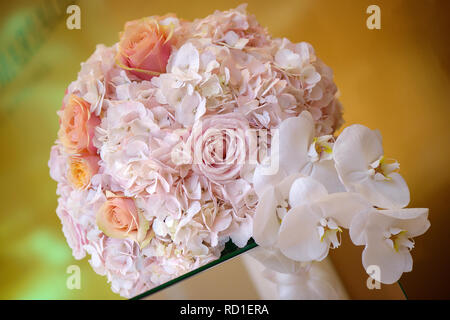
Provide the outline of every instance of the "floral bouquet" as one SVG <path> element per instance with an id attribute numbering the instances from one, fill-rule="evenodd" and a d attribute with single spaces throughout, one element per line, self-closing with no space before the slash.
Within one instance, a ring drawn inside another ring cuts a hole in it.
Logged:
<path id="1" fill-rule="evenodd" d="M 339 247 L 342 230 L 348 228 L 354 245 L 365 245 L 362 261 L 365 268 L 374 265 L 380 268 L 379 281 L 390 284 L 398 280 L 403 272 L 412 271 L 412 238 L 424 233 L 429 228 L 428 209 L 406 209 L 410 199 L 408 186 L 398 172 L 399 163 L 384 156 L 380 133 L 359 125 L 348 126 L 337 138 L 333 133 L 344 122 L 332 70 L 321 61 L 310 44 L 271 37 L 246 10 L 245 5 L 233 10 L 216 13 L 193 22 L 180 19 L 173 15 L 155 16 L 127 22 L 118 43 L 111 47 L 99 45 L 92 56 L 82 64 L 78 77 L 67 89 L 59 115 L 60 127 L 56 144 L 52 147 L 49 164 L 51 177 L 57 181 L 58 211 L 64 233 L 76 259 L 90 255 L 90 263 L 96 272 L 107 277 L 114 292 L 126 297 L 132 297 L 219 258 L 226 242 L 231 241 L 238 247 L 244 247 L 252 236 L 261 249 L 255 256 L 278 276 L 289 275 L 307 277 L 313 265 L 327 257 L 329 250 Z M 279 281 L 280 287 L 289 285 L 289 281 Z"/>

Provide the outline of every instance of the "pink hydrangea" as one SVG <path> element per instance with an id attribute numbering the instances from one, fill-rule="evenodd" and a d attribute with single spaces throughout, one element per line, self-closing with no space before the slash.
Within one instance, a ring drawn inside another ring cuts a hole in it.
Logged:
<path id="1" fill-rule="evenodd" d="M 57 213 L 61 219 L 65 235 L 76 259 L 90 255 L 90 264 L 96 272 L 107 277 L 113 291 L 127 297 L 136 295 L 219 258 L 225 243 L 230 239 L 239 247 L 244 247 L 252 236 L 253 218 L 258 201 L 251 178 L 260 156 L 254 154 L 255 148 L 271 146 L 270 137 L 283 120 L 297 116 L 307 109 L 312 115 L 317 132 L 321 134 L 332 134 L 342 123 L 341 106 L 336 97 L 337 90 L 331 70 L 316 55 L 312 46 L 304 42 L 295 44 L 285 39 L 274 39 L 242 5 L 235 9 L 223 12 L 218 11 L 207 17 L 190 22 L 171 15 L 149 18 L 127 24 L 120 43 L 109 47 L 98 45 L 94 53 L 82 66 L 76 80 L 69 85 L 64 100 L 64 105 L 75 99 L 83 108 L 76 114 L 85 127 L 88 119 L 96 119 L 93 126 L 60 132 L 70 135 L 74 132 L 84 139 L 73 148 L 68 148 L 63 134 L 52 148 L 49 163 L 51 177 L 58 182 L 57 193 L 59 197 Z M 124 225 L 123 215 L 102 215 L 101 226 L 107 235 L 100 230 L 97 218 L 104 203 L 116 198 L 126 198 L 134 207 L 132 218 L 139 219 L 139 228 L 133 228 L 133 237 L 124 237 L 104 226 Z M 73 156 L 95 158 L 95 170 L 70 171 Z M 74 174 L 78 174 L 82 184 L 74 184 Z M 133 39 L 139 40 L 139 47 L 133 47 Z M 65 120 L 66 125 L 71 123 L 70 113 Z M 267 135 L 267 141 L 258 139 Z"/>

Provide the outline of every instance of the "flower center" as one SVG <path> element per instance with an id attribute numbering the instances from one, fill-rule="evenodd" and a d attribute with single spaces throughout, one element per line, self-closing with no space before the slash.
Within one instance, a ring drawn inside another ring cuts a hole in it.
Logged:
<path id="1" fill-rule="evenodd" d="M 390 228 L 390 229 L 386 231 L 384 235 L 385 239 L 385 240 L 391 248 L 393 248 L 397 253 L 401 249 L 399 248 L 404 247 L 408 248 L 408 250 L 412 250 L 414 247 L 414 242 L 410 239 L 408 238 L 408 234 L 406 230 L 403 230 L 399 228 Z"/>
<path id="2" fill-rule="evenodd" d="M 79 189 L 83 189 L 87 187 L 89 184 L 90 178 L 88 174 L 88 169 L 85 163 L 80 159 L 76 158 L 72 158 L 69 165 L 70 165 L 70 171 L 69 180 L 75 188 Z"/>
<path id="3" fill-rule="evenodd" d="M 329 218 L 321 218 L 317 227 L 317 228 L 321 242 L 325 241 L 326 239 L 330 243 L 333 249 L 339 247 L 341 241 L 340 240 L 340 235 L 338 239 L 338 235 L 342 232 L 342 230 L 333 219 Z"/>
<path id="4" fill-rule="evenodd" d="M 387 180 L 391 180 L 390 174 L 399 170 L 400 166 L 398 162 L 394 159 L 388 159 L 383 156 L 382 155 L 379 159 L 370 164 L 369 169 L 369 174 L 375 178 L 373 179 L 380 181 Z"/>
<path id="5" fill-rule="evenodd" d="M 308 152 L 311 162 L 315 162 L 321 160 L 330 160 L 332 156 L 332 152 L 333 144 L 334 143 L 330 141 L 334 138 L 333 137 L 332 135 L 324 135 L 326 136 L 316 137 L 314 138 L 312 143 L 309 148 Z"/>
<path id="6" fill-rule="evenodd" d="M 281 225 L 282 220 L 291 208 L 287 200 L 285 199 L 283 199 L 277 206 L 276 211 L 278 220 Z"/>

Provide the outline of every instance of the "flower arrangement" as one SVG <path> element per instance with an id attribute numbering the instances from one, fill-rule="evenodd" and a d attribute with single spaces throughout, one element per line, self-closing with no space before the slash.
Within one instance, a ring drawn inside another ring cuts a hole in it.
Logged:
<path id="1" fill-rule="evenodd" d="M 364 267 L 377 264 L 381 270 L 381 283 L 393 283 L 412 268 L 412 238 L 424 233 L 429 228 L 428 209 L 406 209 L 410 198 L 408 187 L 398 172 L 399 163 L 384 156 L 380 133 L 359 125 L 348 126 L 337 138 L 334 133 L 343 123 L 341 105 L 338 100 L 332 70 L 321 61 L 310 44 L 303 42 L 295 44 L 286 39 L 273 39 L 242 6 L 232 10 L 215 13 L 203 19 L 186 21 L 173 15 L 147 17 L 126 23 L 119 42 L 111 47 L 99 45 L 92 56 L 82 64 L 78 77 L 67 89 L 59 115 L 60 127 L 56 143 L 52 148 L 49 163 L 51 177 L 57 181 L 58 206 L 57 215 L 61 219 L 63 232 L 76 260 L 90 254 L 90 263 L 96 272 L 107 277 L 114 292 L 126 297 L 134 296 L 219 258 L 226 242 L 230 240 L 239 247 L 244 247 L 252 236 L 262 249 L 258 258 L 271 270 L 285 274 L 307 275 L 311 265 L 324 259 L 331 248 L 338 248 L 343 228 L 348 229 L 354 245 L 365 245 L 362 259 Z"/>

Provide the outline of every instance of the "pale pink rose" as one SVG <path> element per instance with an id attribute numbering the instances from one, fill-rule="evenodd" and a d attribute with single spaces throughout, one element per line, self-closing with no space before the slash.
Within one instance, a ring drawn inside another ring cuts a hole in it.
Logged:
<path id="1" fill-rule="evenodd" d="M 120 197 L 116 196 L 107 200 L 98 211 L 96 217 L 97 224 L 100 230 L 105 233 L 108 237 L 120 239 L 124 239 L 127 238 L 135 241 L 141 244 L 146 238 L 149 227 L 149 223 L 138 210 L 133 199 L 132 198 Z"/>
<path id="2" fill-rule="evenodd" d="M 66 153 L 73 154 L 80 154 L 83 152 L 96 153 L 96 149 L 93 145 L 93 137 L 95 133 L 95 127 L 100 124 L 100 118 L 90 113 L 90 104 L 78 96 L 71 94 L 59 113 L 60 117 L 60 129 L 58 133 L 58 137 Z"/>
<path id="3" fill-rule="evenodd" d="M 124 31 L 120 35 L 119 49 L 117 57 L 117 64 L 122 68 L 129 71 L 137 77 L 143 80 L 149 80 L 154 76 L 166 72 L 166 67 L 171 51 L 171 27 L 167 26 L 161 25 L 157 19 L 153 18 L 145 18 L 137 20 L 126 22 Z"/>
<path id="4" fill-rule="evenodd" d="M 62 225 L 62 229 L 68 243 L 72 251 L 74 258 L 79 260 L 85 257 L 86 253 L 83 247 L 89 243 L 86 236 L 86 231 L 80 224 L 76 223 L 68 211 L 64 207 L 60 200 L 58 207 L 56 211 L 59 218 L 60 218 Z"/>
<path id="5" fill-rule="evenodd" d="M 247 160 L 249 151 L 249 141 L 250 133 L 248 123 L 242 116 L 233 113 L 231 114 L 217 115 L 205 117 L 194 125 L 190 139 L 190 143 L 193 153 L 193 170 L 202 174 L 212 181 L 219 182 L 224 182 L 229 181 L 238 177 Z"/>
<path id="6" fill-rule="evenodd" d="M 101 158 L 96 155 L 91 156 L 89 155 L 84 155 L 82 156 L 73 156 L 69 157 L 68 163 L 69 171 L 68 169 L 67 179 L 75 189 L 87 189 L 91 184 L 91 180 L 94 175 L 98 172 L 99 167 L 98 163 Z"/>

